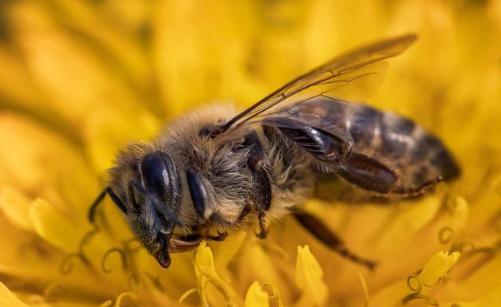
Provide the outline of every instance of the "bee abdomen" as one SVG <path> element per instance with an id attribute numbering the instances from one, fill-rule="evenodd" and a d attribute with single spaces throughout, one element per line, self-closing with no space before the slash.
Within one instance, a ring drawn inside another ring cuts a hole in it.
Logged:
<path id="1" fill-rule="evenodd" d="M 459 168 L 453 158 L 440 139 L 405 117 L 388 112 L 383 112 L 371 107 L 323 97 L 319 97 L 294 106 L 267 118 L 262 124 L 277 127 L 284 136 L 302 148 L 314 158 L 312 165 L 315 171 L 321 173 L 336 173 L 354 185 L 364 189 L 382 194 L 396 194 L 405 196 L 420 195 L 440 181 L 454 178 L 459 175 Z M 338 142 L 341 146 L 326 146 Z M 331 152 L 339 153 L 331 156 Z M 310 131 L 315 133 L 304 133 Z"/>
<path id="2" fill-rule="evenodd" d="M 408 151 L 410 163 L 419 163 L 424 161 L 439 174 L 443 180 L 448 180 L 459 176 L 460 172 L 459 167 L 450 153 L 438 138 L 420 129 L 421 133 L 416 138 L 416 140 L 413 145 Z M 425 172 L 425 166 L 421 166 L 420 172 Z M 425 174 L 416 173 L 415 176 L 424 176 Z"/>
<path id="3" fill-rule="evenodd" d="M 428 132 L 408 118 L 388 112 L 382 112 L 369 106 L 353 104 L 348 104 L 345 115 L 346 125 L 354 141 L 354 151 L 358 152 L 385 162 L 390 165 L 394 165 L 398 169 L 405 170 L 406 174 L 401 174 L 401 185 L 417 187 L 433 180 L 447 180 L 458 176 L 460 171 L 454 159 L 439 138 Z"/>

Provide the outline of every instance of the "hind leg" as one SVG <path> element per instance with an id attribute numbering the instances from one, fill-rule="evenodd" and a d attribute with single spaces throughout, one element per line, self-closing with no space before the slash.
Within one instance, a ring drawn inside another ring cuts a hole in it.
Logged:
<path id="1" fill-rule="evenodd" d="M 344 257 L 359 264 L 366 266 L 368 269 L 372 270 L 376 267 L 377 263 L 372 260 L 364 258 L 352 252 L 347 248 L 342 240 L 320 220 L 314 216 L 304 211 L 296 209 L 292 212 L 294 217 L 299 223 L 302 226 L 312 234 L 316 238 L 329 248 Z"/>

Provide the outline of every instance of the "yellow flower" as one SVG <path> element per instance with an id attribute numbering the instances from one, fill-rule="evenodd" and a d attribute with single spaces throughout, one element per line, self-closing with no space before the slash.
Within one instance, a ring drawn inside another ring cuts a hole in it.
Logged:
<path id="1" fill-rule="evenodd" d="M 309 246 L 301 247 L 298 246 L 298 255 L 296 265 L 296 283 L 298 288 L 299 288 L 304 292 L 305 296 L 302 300 L 305 300 L 311 304 L 323 306 L 326 302 L 328 291 L 326 284 L 322 281 L 323 275 L 321 267 L 310 251 Z"/>
<path id="2" fill-rule="evenodd" d="M 141 1 L 18 0 L 0 2 L 0 306 L 318 306 L 501 306 L 501 107 L 501 1 L 450 1 L 414 0 L 394 1 L 306 0 L 290 1 Z M 380 262 L 373 273 L 340 257 L 317 242 L 288 217 L 271 226 L 270 238 L 259 242 L 248 229 L 232 233 L 224 242 L 201 245 L 195 253 L 174 254 L 171 268 L 163 270 L 133 238 L 119 211 L 107 200 L 94 228 L 86 219 L 88 207 L 107 180 L 105 170 L 111 166 L 115 153 L 130 140 L 149 140 L 165 122 L 191 109 L 215 101 L 233 101 L 242 109 L 293 77 L 351 47 L 370 41 L 408 32 L 418 33 L 419 40 L 409 51 L 394 60 L 383 84 L 369 102 L 373 106 L 407 115 L 439 135 L 457 156 L 464 173 L 458 182 L 439 185 L 434 193 L 422 198 L 392 205 L 331 203 L 310 200 L 305 207 L 339 233 L 350 248 Z"/>

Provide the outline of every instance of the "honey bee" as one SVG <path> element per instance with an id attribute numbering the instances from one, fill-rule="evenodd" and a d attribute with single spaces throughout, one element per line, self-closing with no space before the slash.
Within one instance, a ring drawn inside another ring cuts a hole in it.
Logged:
<path id="1" fill-rule="evenodd" d="M 375 267 L 375 261 L 361 257 L 348 249 L 340 238 L 319 219 L 300 208 L 307 198 L 318 197 L 315 187 L 321 182 L 344 182 L 360 191 L 386 198 L 419 196 L 431 190 L 438 182 L 455 178 L 461 173 L 459 167 L 441 140 L 409 119 L 392 113 L 378 110 L 368 105 L 351 102 L 342 94 L 358 88 L 363 92 L 384 69 L 386 60 L 403 52 L 416 40 L 416 35 L 410 34 L 376 42 L 342 54 L 313 70 L 291 81 L 237 115 L 228 106 L 215 106 L 195 111 L 169 125 L 151 143 L 132 143 L 118 154 L 115 166 L 111 168 L 109 185 L 104 189 L 88 211 L 91 222 L 99 204 L 107 194 L 123 213 L 136 237 L 164 268 L 171 264 L 170 253 L 192 250 L 204 240 L 224 240 L 230 230 L 250 224 L 256 226 L 258 238 L 266 238 L 271 221 L 289 213 L 316 238 L 334 251 L 345 257 L 370 268 Z"/>

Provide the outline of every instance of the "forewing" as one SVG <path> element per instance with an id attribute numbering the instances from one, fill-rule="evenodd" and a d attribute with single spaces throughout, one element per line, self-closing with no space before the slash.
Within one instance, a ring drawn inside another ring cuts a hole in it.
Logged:
<path id="1" fill-rule="evenodd" d="M 332 97 L 343 99 L 358 99 L 362 98 L 361 94 L 367 94 L 373 91 L 382 79 L 381 73 L 385 71 L 386 65 L 385 60 L 401 53 L 416 40 L 416 35 L 410 34 L 372 43 L 365 46 L 342 54 L 313 70 L 288 83 L 264 98 L 229 121 L 222 128 L 222 132 L 235 128 L 258 116 L 262 117 L 293 105 L 319 96 Z"/>

